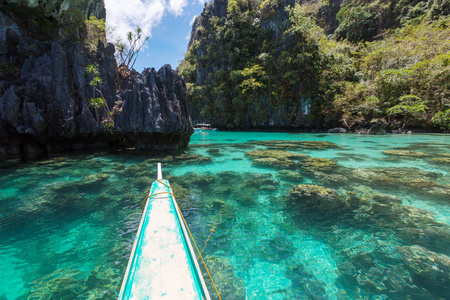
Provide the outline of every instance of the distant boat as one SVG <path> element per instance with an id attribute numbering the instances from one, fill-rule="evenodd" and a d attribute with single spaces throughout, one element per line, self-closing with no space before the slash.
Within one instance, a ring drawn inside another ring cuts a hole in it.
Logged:
<path id="1" fill-rule="evenodd" d="M 215 131 L 219 130 L 217 128 L 213 128 L 211 124 L 203 123 L 199 123 L 194 126 L 194 128 L 195 132 L 208 131 Z"/>

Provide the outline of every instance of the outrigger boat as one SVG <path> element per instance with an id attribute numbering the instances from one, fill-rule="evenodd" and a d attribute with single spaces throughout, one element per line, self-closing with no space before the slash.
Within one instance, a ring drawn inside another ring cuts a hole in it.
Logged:
<path id="1" fill-rule="evenodd" d="M 215 131 L 219 130 L 217 128 L 213 128 L 211 124 L 203 123 L 199 123 L 194 126 L 194 128 L 195 132 L 208 131 Z"/>
<path id="2" fill-rule="evenodd" d="M 158 163 L 158 179 L 152 185 L 144 207 L 143 213 L 131 253 L 118 300 L 133 299 L 163 299 L 210 300 L 210 296 L 206 286 L 184 223 L 179 208 L 168 181 L 162 179 L 161 164 Z"/>

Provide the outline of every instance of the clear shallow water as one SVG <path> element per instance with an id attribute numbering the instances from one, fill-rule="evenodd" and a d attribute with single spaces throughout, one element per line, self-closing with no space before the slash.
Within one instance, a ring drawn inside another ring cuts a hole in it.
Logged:
<path id="1" fill-rule="evenodd" d="M 108 152 L 92 154 L 75 154 L 35 162 L 2 164 L 0 171 L 0 256 L 2 260 L 0 288 L 0 299 L 116 299 L 140 218 L 142 201 L 156 175 L 156 161 L 163 161 L 163 174 L 173 185 L 179 203 L 200 247 L 214 230 L 203 253 L 224 299 L 428 299 L 450 298 L 450 179 L 449 170 L 450 137 L 445 135 L 395 135 L 377 136 L 236 132 L 194 133 L 188 152 L 157 157 L 150 154 L 127 152 Z M 267 159 L 267 153 L 244 154 L 255 150 L 277 150 L 293 152 L 268 152 L 280 159 Z M 333 143 L 300 144 L 301 141 L 325 141 Z M 304 154 L 309 157 L 292 157 L 292 153 Z M 409 151 L 386 154 L 386 150 Z M 332 160 L 314 160 L 309 158 L 323 158 Z"/>

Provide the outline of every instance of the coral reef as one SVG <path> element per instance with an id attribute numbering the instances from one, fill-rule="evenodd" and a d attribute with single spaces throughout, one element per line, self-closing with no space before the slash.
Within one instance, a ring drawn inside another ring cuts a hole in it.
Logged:
<path id="1" fill-rule="evenodd" d="M 329 171 L 335 168 L 336 168 L 337 164 L 333 160 L 322 158 L 309 157 L 304 160 L 301 165 L 305 169 L 311 172 L 315 172 L 318 171 L 322 172 Z"/>
<path id="2" fill-rule="evenodd" d="M 415 158 L 420 157 L 426 157 L 430 156 L 426 153 L 417 151 L 398 150 L 397 150 L 385 150 L 387 151 L 382 151 L 383 154 L 390 155 L 398 156 Z"/>

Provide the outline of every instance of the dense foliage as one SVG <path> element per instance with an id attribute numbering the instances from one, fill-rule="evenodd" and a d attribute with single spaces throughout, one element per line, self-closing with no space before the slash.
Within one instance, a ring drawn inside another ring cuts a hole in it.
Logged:
<path id="1" fill-rule="evenodd" d="M 340 125 L 353 129 L 380 121 L 394 129 L 401 129 L 407 126 L 449 129 L 450 37 L 449 21 L 450 1 L 444 0 L 414 1 L 367 0 L 341 1 L 305 1 L 300 5 L 288 0 L 255 0 L 251 1 L 235 0 L 217 0 L 205 5 L 204 11 L 195 21 L 188 51 L 178 70 L 187 80 L 191 114 L 195 121 L 209 121 L 218 126 L 231 128 L 258 127 L 311 127 L 320 129 Z"/>

